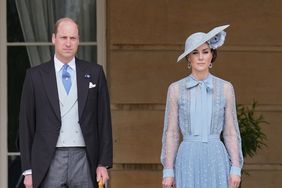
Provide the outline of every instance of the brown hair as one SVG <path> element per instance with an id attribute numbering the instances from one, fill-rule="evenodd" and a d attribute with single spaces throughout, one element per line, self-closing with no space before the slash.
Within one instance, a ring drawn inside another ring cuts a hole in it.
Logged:
<path id="1" fill-rule="evenodd" d="M 214 63 L 217 57 L 217 50 L 215 49 L 211 49 L 212 55 L 213 56 L 211 62 L 212 63 Z"/>
<path id="2" fill-rule="evenodd" d="M 77 30 L 79 28 L 77 23 L 72 19 L 67 17 L 63 17 L 65 18 L 61 18 L 58 20 L 57 21 L 54 26 L 53 34 L 54 33 L 56 35 L 58 31 L 58 28 L 61 23 L 65 21 L 73 22 L 77 27 Z"/>

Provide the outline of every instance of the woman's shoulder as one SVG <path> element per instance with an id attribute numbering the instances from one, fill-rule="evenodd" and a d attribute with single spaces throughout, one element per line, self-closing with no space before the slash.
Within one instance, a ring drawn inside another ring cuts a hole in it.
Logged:
<path id="1" fill-rule="evenodd" d="M 212 75 L 214 80 L 219 83 L 225 86 L 226 87 L 233 87 L 232 83 L 229 81 L 223 79 L 219 77 Z"/>
<path id="2" fill-rule="evenodd" d="M 186 83 L 188 78 L 188 77 L 189 76 L 185 77 L 179 80 L 173 82 L 169 84 L 169 90 L 170 88 L 173 89 L 178 88 L 180 86 Z"/>

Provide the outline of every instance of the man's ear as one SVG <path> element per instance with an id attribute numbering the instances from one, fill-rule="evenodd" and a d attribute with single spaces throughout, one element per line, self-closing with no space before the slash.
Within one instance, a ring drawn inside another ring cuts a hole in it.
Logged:
<path id="1" fill-rule="evenodd" d="M 55 43 L 56 36 L 53 32 L 52 37 L 52 44 L 56 44 Z"/>

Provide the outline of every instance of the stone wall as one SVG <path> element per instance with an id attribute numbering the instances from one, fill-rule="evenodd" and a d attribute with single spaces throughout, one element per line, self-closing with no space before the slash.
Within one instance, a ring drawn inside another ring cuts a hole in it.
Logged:
<path id="1" fill-rule="evenodd" d="M 282 39 L 281 35 L 282 31 L 282 2 L 278 0 L 267 1 L 259 0 L 242 1 L 244 0 L 230 1 L 219 0 L 215 1 L 173 0 L 107 0 L 107 72 L 110 89 L 114 137 L 114 167 L 111 171 L 111 188 L 152 188 L 161 187 L 161 170 L 160 160 L 161 140 L 165 103 L 167 88 L 170 83 L 182 78 L 189 74 L 185 60 L 177 65 L 176 60 L 183 49 L 184 42 L 191 33 L 198 31 L 207 32 L 215 26 L 227 24 L 231 25 L 227 30 L 226 44 L 218 52 L 218 58 L 210 72 L 229 81 L 234 85 L 238 104 L 250 105 L 255 99 L 259 104 L 257 114 L 263 114 L 269 125 L 263 126 L 268 138 L 267 143 L 268 147 L 258 152 L 256 156 L 246 160 L 244 168 L 249 170 L 250 176 L 243 178 L 243 187 L 254 187 L 259 188 L 268 187 L 275 188 L 282 184 L 282 153 L 281 147 L 282 139 L 282 129 L 281 125 L 282 119 Z"/>

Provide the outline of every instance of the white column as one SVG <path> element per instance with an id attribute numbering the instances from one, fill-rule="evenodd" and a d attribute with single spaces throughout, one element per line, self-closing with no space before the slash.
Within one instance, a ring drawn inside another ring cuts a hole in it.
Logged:
<path id="1" fill-rule="evenodd" d="M 97 17 L 96 15 L 97 23 L 97 63 L 103 66 L 105 73 L 106 74 L 107 74 L 106 59 L 106 0 L 97 0 L 96 3 L 97 9 L 96 7 L 97 13 Z"/>
<path id="2" fill-rule="evenodd" d="M 6 18 L 6 0 L 0 0 L 0 187 L 4 187 L 2 188 L 8 187 L 8 179 L 7 158 L 7 45 L 7 36 L 6 31 L 7 27 Z"/>
<path id="3" fill-rule="evenodd" d="M 97 63 L 103 66 L 103 67 L 105 74 L 106 75 L 107 75 L 106 56 L 106 0 L 96 0 L 96 9 L 97 13 L 96 17 L 97 21 Z M 105 187 L 108 188 L 110 188 L 110 182 L 107 183 Z"/>

